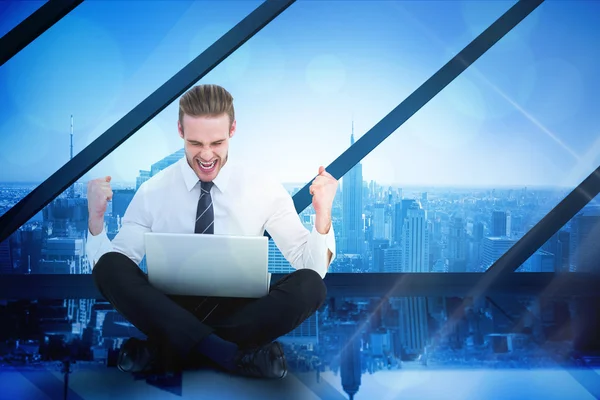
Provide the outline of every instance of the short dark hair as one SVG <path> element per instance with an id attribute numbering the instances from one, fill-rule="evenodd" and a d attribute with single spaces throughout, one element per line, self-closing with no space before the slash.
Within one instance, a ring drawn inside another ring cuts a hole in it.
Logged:
<path id="1" fill-rule="evenodd" d="M 220 86 L 215 84 L 203 84 L 195 86 L 190 89 L 180 98 L 179 105 L 179 122 L 183 128 L 183 118 L 185 114 L 195 117 L 206 116 L 217 117 L 224 114 L 228 115 L 231 126 L 235 120 L 235 113 L 233 103 L 233 97 L 227 90 Z"/>

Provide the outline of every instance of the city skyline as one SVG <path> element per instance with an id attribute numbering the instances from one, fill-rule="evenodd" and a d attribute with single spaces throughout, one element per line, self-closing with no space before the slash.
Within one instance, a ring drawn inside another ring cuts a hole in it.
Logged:
<path id="1" fill-rule="evenodd" d="M 301 182 L 314 175 L 319 165 L 327 165 L 348 147 L 347 138 L 353 118 L 357 140 L 514 2 L 437 2 L 435 14 L 430 3 L 384 2 L 297 2 L 200 81 L 222 84 L 234 94 L 239 130 L 232 143 L 232 156 L 243 162 L 261 157 L 268 166 L 278 165 L 273 172 L 281 181 Z M 593 100 L 600 81 L 593 68 L 600 53 L 591 17 L 599 6 L 596 2 L 546 2 L 362 161 L 365 176 L 387 184 L 462 186 L 575 186 L 600 163 L 600 140 L 596 140 L 598 123 Z M 145 8 L 135 2 L 112 4 L 101 2 L 84 3 L 8 62 L 0 72 L 0 181 L 41 181 L 68 161 L 69 115 L 75 115 L 75 152 L 80 151 L 251 10 L 256 2 L 237 2 L 231 11 L 219 2 L 181 2 L 171 6 L 155 1 Z M 182 147 L 176 129 L 177 106 L 174 102 L 87 174 L 84 180 L 109 174 L 117 181 L 132 181 L 139 168 Z M 158 18 L 151 33 L 132 38 L 126 26 L 144 27 Z M 213 22 L 198 25 L 198 12 Z M 42 63 L 35 62 L 39 54 L 53 54 Z M 312 18 L 313 30 L 303 29 Z M 302 152 L 289 151 L 300 146 Z"/>

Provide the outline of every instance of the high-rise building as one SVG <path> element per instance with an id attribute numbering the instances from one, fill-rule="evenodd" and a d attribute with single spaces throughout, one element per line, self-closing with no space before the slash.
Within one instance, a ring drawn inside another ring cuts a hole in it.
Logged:
<path id="1" fill-rule="evenodd" d="M 404 220 L 402 214 L 402 203 L 403 202 L 399 201 L 394 204 L 394 207 L 393 240 L 394 243 L 400 244 L 402 235 L 402 229 Z"/>
<path id="2" fill-rule="evenodd" d="M 373 207 L 373 212 L 374 216 L 373 223 L 374 227 L 373 234 L 373 239 L 385 239 L 385 203 L 376 203 Z"/>
<path id="3" fill-rule="evenodd" d="M 480 269 L 482 253 L 482 244 L 484 236 L 484 224 L 480 221 L 473 224 L 473 228 L 472 237 L 468 242 L 468 255 L 467 270 L 470 272 L 475 272 Z"/>
<path id="4" fill-rule="evenodd" d="M 363 186 L 362 177 L 362 165 L 358 162 L 342 179 L 342 196 L 343 218 L 342 224 L 344 241 L 343 242 L 343 253 L 350 254 L 362 254 L 363 250 L 364 237 L 362 217 L 363 208 L 362 195 Z M 351 134 L 351 145 L 354 145 L 354 133 Z"/>
<path id="5" fill-rule="evenodd" d="M 425 210 L 421 208 L 419 203 L 413 202 L 408 210 L 403 232 L 402 244 L 403 254 L 403 272 L 429 272 L 429 231 L 427 223 Z"/>
<path id="6" fill-rule="evenodd" d="M 342 386 L 343 390 L 348 394 L 350 400 L 352 400 L 360 388 L 362 372 L 361 361 L 361 339 L 356 322 L 343 322 L 338 327 L 340 334 L 340 338 L 343 342 L 342 351 L 340 357 L 340 371 Z"/>
<path id="7" fill-rule="evenodd" d="M 493 211 L 492 216 L 492 230 L 490 236 L 495 237 L 507 237 L 507 216 L 506 212 L 502 211 Z"/>
<path id="8" fill-rule="evenodd" d="M 454 217 L 450 224 L 450 230 L 448 240 L 448 246 L 447 257 L 449 261 L 449 266 L 450 272 L 466 272 L 467 252 L 467 245 L 465 225 L 462 218 Z"/>
<path id="9" fill-rule="evenodd" d="M 402 272 L 402 252 L 400 247 L 394 246 L 396 247 L 389 247 L 382 250 L 383 264 L 383 272 Z"/>
<path id="10" fill-rule="evenodd" d="M 401 220 L 403 224 L 407 216 L 408 211 L 412 205 L 416 203 L 416 200 L 412 199 L 404 199 L 400 202 L 402 203 L 401 210 Z"/>
<path id="11" fill-rule="evenodd" d="M 484 224 L 481 222 L 475 222 L 473 226 L 473 239 L 476 241 L 480 241 L 483 239 L 484 235 Z"/>
<path id="12" fill-rule="evenodd" d="M 413 202 L 407 210 L 402 239 L 402 272 L 429 272 L 429 228 L 427 223 L 426 214 L 418 202 Z M 428 330 L 426 298 L 422 297 L 399 298 L 399 314 L 400 318 L 399 325 L 400 340 L 404 351 L 410 357 L 421 353 L 426 345 L 428 338 Z"/>
<path id="13" fill-rule="evenodd" d="M 391 207 L 390 206 L 386 206 L 385 213 L 385 220 L 384 237 L 388 242 L 392 241 L 393 237 L 393 211 Z"/>

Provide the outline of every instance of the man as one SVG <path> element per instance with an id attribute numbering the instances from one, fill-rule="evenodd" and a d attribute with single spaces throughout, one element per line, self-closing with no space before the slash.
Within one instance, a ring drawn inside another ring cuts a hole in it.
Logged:
<path id="1" fill-rule="evenodd" d="M 338 182 L 321 166 L 310 188 L 316 217 L 312 233 L 302 225 L 291 198 L 284 187 L 266 174 L 272 166 L 265 154 L 258 156 L 254 165 L 236 165 L 228 159 L 229 142 L 237 130 L 232 96 L 222 87 L 215 85 L 198 85 L 180 97 L 178 131 L 184 142 L 185 157 L 154 176 L 140 186 L 125 213 L 119 232 L 111 243 L 104 229 L 104 213 L 112 194 L 109 177 L 92 180 L 88 185 L 89 231 L 86 251 L 93 266 L 93 278 L 102 295 L 130 322 L 148 337 L 145 342 L 131 337 L 121 348 L 118 365 L 121 370 L 131 372 L 151 371 L 161 366 L 169 371 L 207 359 L 230 372 L 252 377 L 281 378 L 287 374 L 287 366 L 282 348 L 276 339 L 294 329 L 315 312 L 325 301 L 326 289 L 322 279 L 335 255 L 335 242 L 331 219 L 332 205 Z M 144 255 L 144 232 L 164 232 L 236 235 L 263 235 L 267 229 L 275 243 L 296 270 L 271 286 L 269 294 L 259 299 L 217 298 L 166 295 L 151 285 L 139 265 Z"/>

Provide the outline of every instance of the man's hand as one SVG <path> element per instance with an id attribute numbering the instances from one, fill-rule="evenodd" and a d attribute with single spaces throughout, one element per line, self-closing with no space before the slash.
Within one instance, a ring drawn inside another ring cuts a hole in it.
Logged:
<path id="1" fill-rule="evenodd" d="M 324 234 L 328 233 L 331 225 L 331 212 L 334 198 L 337 192 L 338 182 L 332 175 L 327 172 L 323 166 L 320 166 L 318 175 L 313 181 L 309 189 L 312 196 L 312 205 L 316 213 L 315 227 L 319 233 Z"/>
<path id="2" fill-rule="evenodd" d="M 107 203 L 112 199 L 113 193 L 110 185 L 111 177 L 107 175 L 106 177 L 93 180 L 88 183 L 87 194 L 89 218 L 89 230 L 92 235 L 97 235 L 102 231 L 104 224 L 104 215 L 107 209 Z"/>

